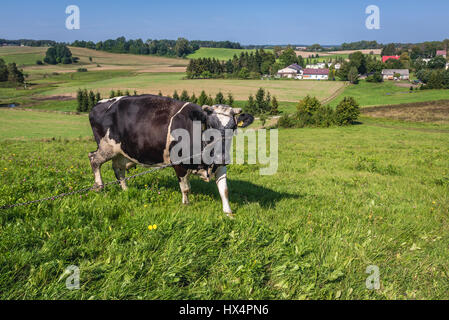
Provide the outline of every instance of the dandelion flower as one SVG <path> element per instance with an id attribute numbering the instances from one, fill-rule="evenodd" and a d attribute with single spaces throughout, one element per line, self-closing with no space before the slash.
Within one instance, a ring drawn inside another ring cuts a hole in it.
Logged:
<path id="1" fill-rule="evenodd" d="M 153 230 L 153 226 L 151 225 L 148 226 L 149 231 L 152 231 Z"/>
<path id="2" fill-rule="evenodd" d="M 155 231 L 157 229 L 157 225 L 155 224 L 152 226 Z"/>

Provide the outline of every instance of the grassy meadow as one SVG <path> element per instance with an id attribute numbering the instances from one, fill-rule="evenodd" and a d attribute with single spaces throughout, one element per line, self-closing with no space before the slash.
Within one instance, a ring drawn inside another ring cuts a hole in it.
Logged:
<path id="1" fill-rule="evenodd" d="M 0 216 L 0 299 L 447 299 L 449 287 L 449 246 L 449 170 L 449 127 L 435 124 L 419 124 L 363 118 L 360 125 L 325 129 L 295 129 L 279 131 L 279 168 L 274 176 L 261 176 L 258 171 L 261 165 L 230 165 L 229 170 L 230 200 L 237 219 L 230 220 L 222 213 L 220 200 L 215 184 L 192 179 L 191 205 L 183 207 L 177 180 L 171 168 L 130 181 L 130 190 L 124 193 L 115 185 L 102 192 L 70 197 L 27 207 L 3 210 Z M 8 127 L 0 132 L 0 205 L 45 197 L 91 185 L 94 181 L 86 154 L 96 148 L 83 116 L 9 110 L 1 110 L 0 121 Z M 80 290 L 66 290 L 63 274 L 68 265 L 80 266 Z M 366 269 L 371 264 L 380 268 L 381 289 L 376 291 L 365 289 Z M 109 162 L 103 166 L 104 181 L 114 181 L 114 176 Z M 158 227 L 150 231 L 148 225 Z"/>
<path id="2" fill-rule="evenodd" d="M 188 59 L 209 58 L 214 58 L 219 60 L 226 61 L 233 58 L 235 55 L 239 56 L 243 52 L 248 52 L 249 55 L 251 52 L 255 53 L 256 49 L 237 49 L 215 48 L 205 48 L 203 47 L 195 52 L 187 56 Z M 263 49 L 266 51 L 273 51 L 270 49 Z"/>

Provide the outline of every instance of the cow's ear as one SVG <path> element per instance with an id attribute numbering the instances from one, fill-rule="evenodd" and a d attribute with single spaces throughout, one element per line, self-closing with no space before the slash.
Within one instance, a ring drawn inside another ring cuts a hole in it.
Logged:
<path id="1" fill-rule="evenodd" d="M 214 111 L 212 107 L 207 105 L 203 105 L 202 107 L 203 111 L 204 111 L 209 115 L 213 113 Z"/>
<path id="2" fill-rule="evenodd" d="M 206 115 L 202 111 L 198 110 L 192 110 L 189 115 L 191 120 L 194 121 L 202 121 L 200 122 L 205 123 L 207 119 Z"/>
<path id="3" fill-rule="evenodd" d="M 253 123 L 254 119 L 254 118 L 252 115 L 248 114 L 240 114 L 237 119 L 237 123 L 238 127 L 243 128 L 247 127 Z"/>

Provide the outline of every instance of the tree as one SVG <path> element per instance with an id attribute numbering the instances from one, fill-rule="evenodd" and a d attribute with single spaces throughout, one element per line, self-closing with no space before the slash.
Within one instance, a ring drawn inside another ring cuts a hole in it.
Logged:
<path id="1" fill-rule="evenodd" d="M 394 43 L 392 43 L 387 45 L 382 49 L 381 54 L 383 56 L 392 56 L 396 54 L 396 47 Z"/>
<path id="2" fill-rule="evenodd" d="M 176 54 L 178 57 L 182 57 L 188 55 L 191 51 L 189 47 L 189 41 L 184 38 L 178 38 L 175 45 L 175 50 Z"/>
<path id="3" fill-rule="evenodd" d="M 0 58 L 0 82 L 3 82 L 8 80 L 8 69 L 3 59 Z"/>
<path id="4" fill-rule="evenodd" d="M 348 81 L 353 84 L 358 84 L 359 75 L 358 72 L 357 68 L 354 66 L 352 66 L 349 71 L 348 76 Z"/>
<path id="5" fill-rule="evenodd" d="M 181 94 L 180 99 L 182 101 L 186 101 L 184 102 L 190 101 L 190 98 L 187 91 L 185 90 L 183 90 Z"/>
<path id="6" fill-rule="evenodd" d="M 87 111 L 91 111 L 92 109 L 96 104 L 96 98 L 95 93 L 91 90 L 90 92 L 89 90 L 88 100 L 88 104 Z"/>
<path id="7" fill-rule="evenodd" d="M 248 98 L 248 100 L 244 108 L 245 112 L 255 115 L 257 114 L 257 109 L 255 101 L 253 95 L 250 95 Z"/>
<path id="8" fill-rule="evenodd" d="M 309 115 L 311 115 L 318 110 L 319 107 L 321 107 L 321 103 L 319 101 L 316 97 L 312 97 L 308 95 L 307 96 L 298 102 L 297 109 L 298 113 L 305 113 Z"/>
<path id="9" fill-rule="evenodd" d="M 225 99 L 221 91 L 219 91 L 216 95 L 214 102 L 216 104 L 225 104 Z"/>
<path id="10" fill-rule="evenodd" d="M 234 103 L 234 98 L 231 92 L 228 93 L 228 97 L 226 103 L 226 104 L 232 107 L 233 107 Z"/>
<path id="11" fill-rule="evenodd" d="M 8 81 L 14 83 L 18 84 L 24 82 L 24 76 L 22 72 L 17 68 L 16 63 L 12 62 L 14 63 L 9 63 L 7 67 L 8 75 Z"/>
<path id="12" fill-rule="evenodd" d="M 362 52 L 358 51 L 349 55 L 350 64 L 355 67 L 356 67 L 359 74 L 365 74 L 367 69 L 366 66 L 366 60 L 365 56 Z"/>
<path id="13" fill-rule="evenodd" d="M 278 106 L 278 102 L 276 96 L 273 96 L 271 103 L 271 107 L 270 112 L 271 115 L 275 115 L 279 114 Z"/>
<path id="14" fill-rule="evenodd" d="M 344 99 L 337 105 L 336 110 L 336 118 L 337 124 L 341 125 L 345 125 L 352 124 L 357 120 L 360 113 L 359 105 L 358 104 L 353 97 L 344 97 Z"/>
<path id="15" fill-rule="evenodd" d="M 116 94 L 114 90 L 111 90 L 109 98 L 113 98 L 116 97 Z"/>
<path id="16" fill-rule="evenodd" d="M 200 95 L 198 99 L 198 100 L 197 104 L 201 106 L 206 105 L 207 103 L 208 98 L 204 90 L 203 90 Z"/>
<path id="17" fill-rule="evenodd" d="M 432 59 L 429 61 L 427 66 L 431 69 L 445 69 L 446 65 L 446 59 L 442 56 L 436 56 L 436 57 Z"/>
<path id="18" fill-rule="evenodd" d="M 173 97 L 172 98 L 176 100 L 180 100 L 180 98 L 176 90 L 175 90 L 173 94 Z"/>
<path id="19" fill-rule="evenodd" d="M 77 109 L 75 109 L 79 112 L 83 112 L 83 91 L 80 89 L 78 89 L 77 94 Z"/>
<path id="20" fill-rule="evenodd" d="M 239 74 L 239 78 L 244 79 L 248 79 L 250 75 L 248 69 L 245 67 L 244 67 L 240 70 Z"/>
<path id="21" fill-rule="evenodd" d="M 287 47 L 289 48 L 285 49 L 279 57 L 282 67 L 280 68 L 284 68 L 290 65 L 298 62 L 297 56 L 295 52 L 292 47 Z"/>

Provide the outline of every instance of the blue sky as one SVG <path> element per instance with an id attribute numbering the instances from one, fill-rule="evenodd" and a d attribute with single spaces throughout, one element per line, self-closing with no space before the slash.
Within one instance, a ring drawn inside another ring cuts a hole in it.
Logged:
<path id="1" fill-rule="evenodd" d="M 235 0 L 217 1 L 139 0 L 117 1 L 93 0 L 42 0 L 36 1 L 24 0 L 22 1 L 2 1 L 0 15 L 0 38 L 13 39 L 23 38 L 38 39 L 47 39 L 60 41 L 89 40 L 97 41 L 123 36 L 127 38 L 158 39 L 173 39 L 184 37 L 190 40 L 229 40 L 247 44 L 335 44 L 363 40 L 375 40 L 382 43 L 397 42 L 419 42 L 449 38 L 449 0 L 430 0 L 426 1 L 404 0 L 339 0 L 294 1 L 288 0 Z M 380 8 L 381 30 L 369 30 L 365 28 L 365 8 L 369 5 L 376 5 Z M 66 16 L 65 9 L 69 5 L 78 5 L 81 13 L 81 30 L 66 30 L 65 25 Z"/>

